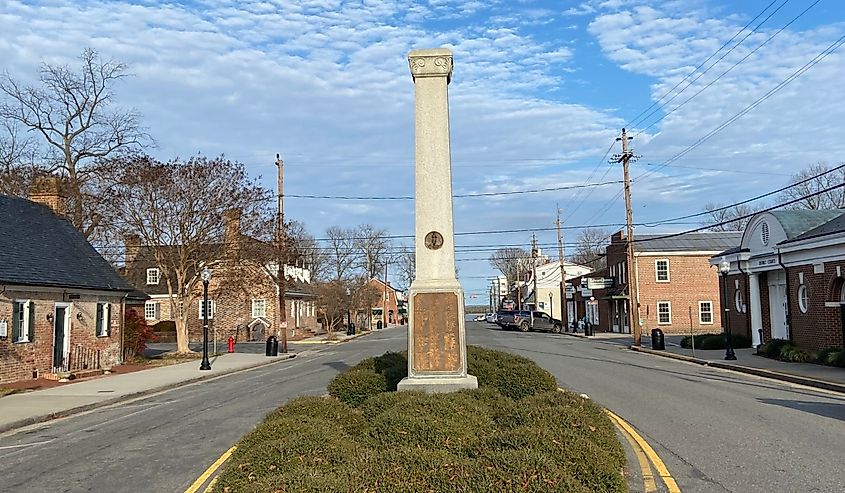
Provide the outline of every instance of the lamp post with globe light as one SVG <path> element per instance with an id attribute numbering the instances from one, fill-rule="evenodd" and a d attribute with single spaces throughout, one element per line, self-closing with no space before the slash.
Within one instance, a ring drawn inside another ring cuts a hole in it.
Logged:
<path id="1" fill-rule="evenodd" d="M 553 293 L 551 292 L 550 291 L 548 295 L 549 299 L 549 315 L 552 319 L 554 314 L 553 309 Z"/>
<path id="2" fill-rule="evenodd" d="M 200 275 L 203 285 L 203 356 L 200 368 L 200 370 L 212 370 L 208 357 L 208 287 L 211 277 L 211 271 L 206 267 L 204 267 Z"/>
<path id="3" fill-rule="evenodd" d="M 724 359 L 727 360 L 736 360 L 735 352 L 732 346 L 732 341 L 729 318 L 730 316 L 730 310 L 728 304 L 728 290 L 727 277 L 730 270 L 730 263 L 726 260 L 723 259 L 720 264 L 720 270 L 723 282 L 723 290 L 724 294 L 723 298 L 724 318 L 724 326 L 726 341 L 726 351 Z"/>

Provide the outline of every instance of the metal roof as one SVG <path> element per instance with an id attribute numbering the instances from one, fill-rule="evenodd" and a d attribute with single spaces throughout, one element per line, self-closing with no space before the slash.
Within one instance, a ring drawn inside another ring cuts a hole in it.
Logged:
<path id="1" fill-rule="evenodd" d="M 128 292 L 134 290 L 115 271 L 111 265 L 91 246 L 69 221 L 56 215 L 46 206 L 24 199 L 0 195 L 0 283 L 27 285 L 31 286 L 87 289 Z"/>
<path id="2" fill-rule="evenodd" d="M 794 239 L 803 234 L 834 219 L 843 214 L 844 211 L 840 209 L 824 210 L 787 210 L 769 211 L 777 219 L 787 236 L 787 241 Z"/>
<path id="3" fill-rule="evenodd" d="M 725 232 L 702 232 L 686 233 L 674 237 L 669 234 L 639 235 L 634 235 L 634 251 L 639 252 L 655 252 L 696 251 L 719 252 L 738 247 L 741 243 L 743 231 L 727 231 Z"/>
<path id="4" fill-rule="evenodd" d="M 845 213 L 840 210 L 832 210 L 830 211 L 814 211 L 817 212 L 825 212 L 834 213 L 838 214 L 832 219 L 802 233 L 796 236 L 792 237 L 780 243 L 782 244 L 804 240 L 836 233 L 845 232 Z M 823 217 L 827 215 L 822 215 L 819 217 Z"/>

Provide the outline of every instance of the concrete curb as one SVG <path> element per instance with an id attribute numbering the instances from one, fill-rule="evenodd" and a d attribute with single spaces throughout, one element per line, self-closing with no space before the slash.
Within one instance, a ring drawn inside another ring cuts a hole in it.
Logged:
<path id="1" fill-rule="evenodd" d="M 356 333 L 355 335 L 347 337 L 343 339 L 337 340 L 321 340 L 309 341 L 305 340 L 301 341 L 292 341 L 291 344 L 321 345 L 326 344 L 338 344 L 342 343 L 362 337 L 373 333 L 373 331 L 365 331 L 367 332 Z"/>
<path id="2" fill-rule="evenodd" d="M 225 376 L 269 365 L 294 358 L 296 354 L 290 353 L 285 356 L 281 356 L 276 359 L 226 371 L 199 376 L 191 379 L 127 394 L 109 399 L 72 408 L 58 412 L 30 417 L 0 426 L 0 434 L 20 428 L 77 414 L 156 393 L 177 388 L 201 381 L 206 379 Z"/>
<path id="3" fill-rule="evenodd" d="M 634 346 L 630 346 L 629 349 L 635 351 L 659 356 L 672 359 L 694 363 L 753 375 L 822 389 L 845 394 L 845 384 L 843 384 L 775 371 L 707 360 Z"/>

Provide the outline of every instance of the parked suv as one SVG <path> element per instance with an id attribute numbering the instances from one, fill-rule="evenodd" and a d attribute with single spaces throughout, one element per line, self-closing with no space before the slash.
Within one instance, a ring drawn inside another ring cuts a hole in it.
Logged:
<path id="1" fill-rule="evenodd" d="M 520 311 L 514 317 L 514 324 L 521 332 L 536 331 L 546 331 L 554 333 L 561 333 L 563 325 L 560 320 L 552 318 L 544 312 L 538 311 Z"/>
<path id="2" fill-rule="evenodd" d="M 501 310 L 496 313 L 495 323 L 503 329 L 507 330 L 513 323 L 515 311 L 511 310 Z"/>

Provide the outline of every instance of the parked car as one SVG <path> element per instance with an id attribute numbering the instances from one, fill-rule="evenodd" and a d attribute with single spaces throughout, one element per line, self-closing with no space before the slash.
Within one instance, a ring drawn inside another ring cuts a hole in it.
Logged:
<path id="1" fill-rule="evenodd" d="M 509 326 L 513 324 L 514 316 L 515 311 L 511 310 L 501 310 L 496 313 L 496 318 L 495 323 L 503 329 L 508 330 Z"/>
<path id="2" fill-rule="evenodd" d="M 514 317 L 514 323 L 522 332 L 535 331 L 545 331 L 555 333 L 561 333 L 563 325 L 561 321 L 551 317 L 544 312 L 538 311 L 523 311 L 517 313 Z"/>
<path id="3" fill-rule="evenodd" d="M 496 314 L 494 313 L 487 313 L 485 316 L 486 323 L 487 322 L 493 324 L 497 323 L 496 322 Z"/>
<path id="4" fill-rule="evenodd" d="M 472 319 L 477 322 L 480 322 L 485 321 L 485 315 L 482 314 L 477 316 Z"/>

